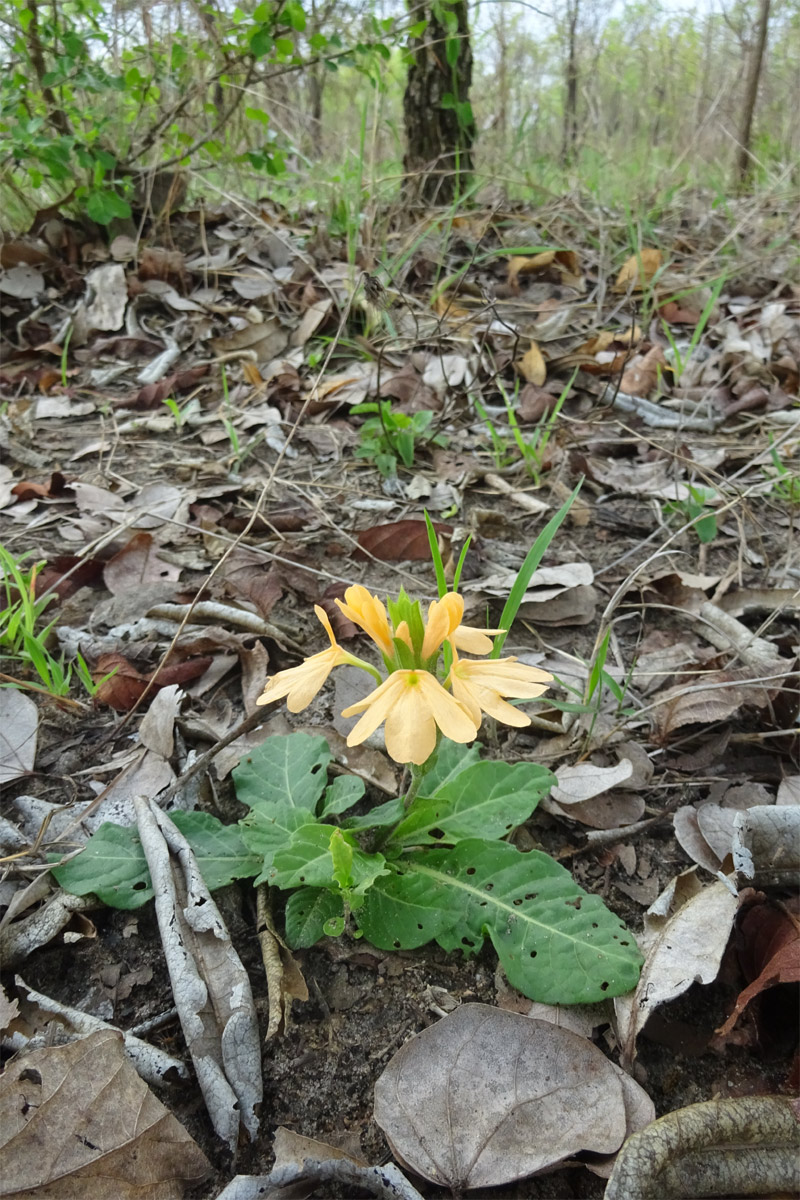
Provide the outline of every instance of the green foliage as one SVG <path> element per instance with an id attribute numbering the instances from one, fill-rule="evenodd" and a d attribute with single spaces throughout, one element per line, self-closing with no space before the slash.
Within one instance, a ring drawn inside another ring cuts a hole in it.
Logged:
<path id="1" fill-rule="evenodd" d="M 140 173 L 166 166 L 232 163 L 269 177 L 283 175 L 292 141 L 275 126 L 252 81 L 268 82 L 272 74 L 300 73 L 318 62 L 333 72 L 345 64 L 375 84 L 403 29 L 396 20 L 365 17 L 351 46 L 337 34 L 310 27 L 306 8 L 298 1 L 259 4 L 252 10 L 204 7 L 202 18 L 176 30 L 169 16 L 151 18 L 147 30 L 133 19 L 122 38 L 109 19 L 109 6 L 102 0 L 74 0 L 68 5 L 28 7 L 25 0 L 13 0 L 8 12 L 4 70 L 0 76 L 0 182 L 8 183 L 11 194 L 28 196 L 31 206 L 66 195 L 99 225 L 130 216 Z"/>
<path id="2" fill-rule="evenodd" d="M 27 555 L 17 558 L 0 542 L 0 571 L 2 575 L 2 595 L 6 606 L 0 610 L 0 648 L 5 658 L 20 663 L 27 672 L 36 674 L 44 691 L 55 697 L 65 697 L 69 694 L 74 670 L 87 693 L 92 696 L 111 673 L 98 683 L 93 680 L 88 666 L 79 652 L 74 664 L 65 664 L 62 656 L 56 658 L 48 648 L 48 640 L 56 621 L 52 621 L 42 627 L 41 622 L 45 610 L 55 598 L 52 593 L 36 597 L 36 578 L 44 562 L 37 563 L 29 571 L 22 568 Z M 4 687 L 25 686 L 21 683 L 5 682 L 0 685 Z"/>
<path id="3" fill-rule="evenodd" d="M 716 492 L 712 489 L 689 485 L 689 495 L 686 499 L 668 502 L 664 507 L 667 512 L 678 516 L 683 523 L 691 522 L 699 540 L 703 544 L 711 543 L 716 537 L 718 533 L 716 515 L 708 506 L 716 497 Z"/>
<path id="4" fill-rule="evenodd" d="M 399 460 L 408 468 L 413 467 L 417 440 L 424 438 L 434 418 L 434 413 L 428 410 L 419 411 L 409 415 L 393 411 L 390 400 L 358 404 L 350 409 L 351 414 L 376 414 L 364 422 L 360 430 L 361 443 L 355 452 L 356 456 L 372 460 L 378 471 L 385 477 L 395 476 Z M 431 444 L 442 447 L 447 445 L 447 438 L 441 434 L 434 434 L 425 439 Z"/>
<path id="5" fill-rule="evenodd" d="M 197 852 L 200 868 L 210 888 L 247 875 L 293 892 L 286 905 L 286 936 L 291 946 L 304 947 L 349 928 L 382 949 L 415 948 L 435 939 L 444 949 L 475 953 L 489 937 L 512 983 L 533 999 L 566 1003 L 599 1001 L 633 988 L 641 960 L 633 938 L 597 897 L 582 892 L 566 870 L 540 851 L 522 852 L 502 839 L 528 819 L 556 779 L 537 764 L 479 761 L 479 749 L 445 742 L 408 809 L 400 798 L 359 816 L 344 816 L 363 796 L 363 783 L 352 777 L 326 778 L 331 756 L 325 738 L 298 733 L 268 739 L 233 771 L 238 798 L 251 810 L 237 827 L 223 827 L 215 818 L 192 812 L 173 816 Z M 151 896 L 150 880 L 136 832 L 104 824 L 81 855 L 53 871 L 63 887 L 82 895 L 90 890 L 115 907 L 136 907 Z"/>
<path id="6" fill-rule="evenodd" d="M 104 823 L 90 839 L 83 851 L 63 865 L 50 868 L 61 888 L 78 895 L 94 894 L 109 906 L 126 910 L 138 908 L 154 896 L 144 852 L 136 828 Z M 212 891 L 235 880 L 255 874 L 260 864 L 259 855 L 248 850 L 237 826 L 226 826 L 211 814 L 179 811 L 169 815 L 176 826 L 185 836 L 196 856 L 203 878 Z"/>
<path id="7" fill-rule="evenodd" d="M 800 505 L 800 474 L 791 471 L 782 460 L 770 434 L 770 455 L 772 463 L 772 472 L 767 471 L 763 472 L 771 482 L 771 492 L 774 497 L 791 506 Z"/>

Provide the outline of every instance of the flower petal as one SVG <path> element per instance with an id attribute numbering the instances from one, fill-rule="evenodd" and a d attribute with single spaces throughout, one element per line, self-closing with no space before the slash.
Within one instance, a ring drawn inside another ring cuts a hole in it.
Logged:
<path id="1" fill-rule="evenodd" d="M 426 761 L 434 751 L 436 744 L 436 724 L 430 711 L 420 704 L 420 696 L 415 689 L 405 688 L 386 719 L 385 734 L 387 752 L 396 762 L 420 764 Z"/>
<path id="2" fill-rule="evenodd" d="M 421 654 L 423 660 L 428 658 L 436 652 L 446 638 L 450 637 L 459 625 L 463 615 L 464 605 L 463 597 L 454 592 L 448 592 L 439 600 L 430 603 Z"/>
<path id="3" fill-rule="evenodd" d="M 332 647 L 340 648 L 336 640 L 328 614 L 325 611 L 321 606 L 315 604 L 314 610 L 317 617 L 325 629 Z"/>
<path id="4" fill-rule="evenodd" d="M 493 647 L 493 642 L 490 637 L 506 631 L 499 629 L 479 629 L 475 627 L 460 625 L 453 633 L 451 640 L 457 649 L 472 654 L 489 654 Z"/>
<path id="5" fill-rule="evenodd" d="M 437 724 L 444 735 L 454 741 L 461 743 L 472 741 L 477 735 L 477 725 L 468 712 L 433 676 L 426 672 L 418 672 L 420 679 L 420 692 Z"/>
<path id="6" fill-rule="evenodd" d="M 308 658 L 298 666 L 277 673 L 272 679 L 268 680 L 265 690 L 255 703 L 259 705 L 268 704 L 287 696 L 287 706 L 291 712 L 298 712 L 306 708 L 323 686 L 333 668 L 339 663 L 341 652 L 339 647 L 332 647 Z"/>
<path id="7" fill-rule="evenodd" d="M 392 635 L 385 607 L 378 597 L 373 595 L 361 585 L 354 585 L 346 590 L 344 602 L 336 598 L 335 602 L 343 614 L 366 632 L 385 654 L 389 655 L 393 653 Z"/>

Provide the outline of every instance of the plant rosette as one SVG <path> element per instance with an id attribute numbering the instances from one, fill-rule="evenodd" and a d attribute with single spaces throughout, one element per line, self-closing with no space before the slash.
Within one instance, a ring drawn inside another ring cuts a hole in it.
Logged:
<path id="1" fill-rule="evenodd" d="M 476 737 L 484 713 L 515 727 L 531 720 L 507 699 L 533 700 L 546 690 L 550 675 L 513 659 L 476 659 L 461 656 L 491 652 L 493 631 L 463 625 L 463 599 L 452 591 L 430 605 L 427 618 L 404 593 L 387 607 L 363 587 L 351 587 L 337 606 L 367 634 L 380 652 L 384 672 L 339 646 L 324 610 L 316 608 L 331 645 L 271 678 L 259 702 L 285 700 L 293 713 L 306 708 L 338 665 L 357 665 L 369 673 L 378 685 L 343 714 L 360 716 L 346 741 L 357 746 L 383 723 L 389 756 L 411 768 L 408 792 L 368 810 L 361 778 L 347 774 L 328 780 L 331 751 L 324 737 L 300 733 L 270 737 L 233 771 L 237 798 L 250 810 L 235 828 L 202 813 L 180 813 L 180 828 L 195 850 L 200 869 L 211 888 L 244 876 L 289 892 L 285 911 L 286 939 L 296 949 L 347 931 L 385 950 L 413 949 L 435 940 L 443 949 L 477 953 L 489 938 L 511 983 L 531 999 L 552 1003 L 594 1003 L 631 990 L 637 982 L 642 960 L 634 937 L 598 897 L 582 891 L 565 869 L 540 850 L 520 851 L 506 838 L 528 819 L 557 780 L 550 771 L 532 762 L 481 761 Z M 147 867 L 135 830 L 104 824 L 80 855 L 52 871 L 64 889 L 82 894 L 92 891 L 116 907 L 135 908 L 153 895 Z"/>

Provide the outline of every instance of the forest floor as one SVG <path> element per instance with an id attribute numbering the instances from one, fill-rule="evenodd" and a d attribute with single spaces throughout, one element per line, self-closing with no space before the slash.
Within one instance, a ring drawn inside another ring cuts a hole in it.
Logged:
<path id="1" fill-rule="evenodd" d="M 360 775 L 375 803 L 397 794 L 402 772 L 376 741 L 347 750 L 347 675 L 334 676 L 304 712 L 255 705 L 268 677 L 326 646 L 313 606 L 340 618 L 333 601 L 355 582 L 384 598 L 402 588 L 425 603 L 437 596 L 422 510 L 434 519 L 446 564 L 471 539 L 461 582 L 468 624 L 494 626 L 519 567 L 541 528 L 583 479 L 580 491 L 531 583 L 504 650 L 556 676 L 527 728 L 485 727 L 480 735 L 490 758 L 546 765 L 560 784 L 514 837 L 520 849 L 543 848 L 642 937 L 645 913 L 669 887 L 692 900 L 724 890 L 742 812 L 800 805 L 797 660 L 800 581 L 800 290 L 783 223 L 745 203 L 722 218 L 696 201 L 633 243 L 626 222 L 568 201 L 545 210 L 428 214 L 387 224 L 379 255 L 270 207 L 175 214 L 139 242 L 51 218 L 43 234 L 3 244 L 0 511 L 4 553 L 40 566 L 34 588 L 55 597 L 46 610 L 50 654 L 82 655 L 100 688 L 93 699 L 74 677 L 63 695 L 5 641 L 0 744 L 3 987 L 0 1004 L 6 1055 L 54 1042 L 50 1012 L 28 990 L 127 1030 L 152 1022 L 151 1040 L 180 1058 L 186 1054 L 153 905 L 85 908 L 59 927 L 22 929 L 59 894 L 44 865 L 71 854 L 103 820 L 131 823 L 134 791 L 158 795 L 249 715 L 253 725 L 179 792 L 182 802 L 234 823 L 243 815 L 230 772 L 265 737 L 301 730 L 328 737 L 338 769 Z M 467 1002 L 544 1016 L 506 983 L 489 944 L 472 959 L 434 946 L 389 953 L 344 936 L 293 953 L 307 990 L 263 1049 L 261 1128 L 235 1157 L 214 1131 L 198 1088 L 163 1083 L 154 1090 L 207 1156 L 213 1173 L 188 1194 L 214 1198 L 235 1173 L 268 1172 L 278 1126 L 379 1164 L 392 1153 L 373 1115 L 373 1087 L 398 1048 Z M 716 927 L 702 907 L 673 934 L 691 970 L 662 979 L 653 960 L 640 1023 L 627 1032 L 629 1069 L 659 1116 L 699 1101 L 796 1091 L 798 935 L 784 876 L 774 872 Z M 262 1039 L 269 1015 L 252 886 L 242 879 L 215 895 L 251 981 Z M 477 1197 L 602 1197 L 607 1180 L 575 1148 L 548 1173 L 470 1192 Z M 626 1041 L 607 1002 L 584 1025 L 604 1054 L 619 1063 Z M 723 1034 L 741 992 L 768 967 L 771 935 L 793 954 Z M 353 406 L 380 398 L 391 402 L 372 435 Z M 769 933 L 749 934 L 741 911 L 767 911 Z M 339 622 L 336 636 L 359 654 L 358 631 Z M 39 1149 L 15 1149 L 23 1181 Z M 423 1197 L 447 1192 L 411 1174 Z M 313 1195 L 354 1194 L 329 1183 Z M 141 727 L 155 696 L 158 720 Z M 680 909 L 670 893 L 661 914 Z"/>

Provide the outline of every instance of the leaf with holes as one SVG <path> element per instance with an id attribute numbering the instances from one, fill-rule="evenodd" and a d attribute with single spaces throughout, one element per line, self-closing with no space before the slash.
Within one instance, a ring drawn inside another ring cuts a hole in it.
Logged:
<path id="1" fill-rule="evenodd" d="M 273 802 L 263 811 L 259 808 L 254 808 L 239 824 L 242 839 L 249 850 L 260 857 L 259 871 L 253 884 L 258 885 L 269 880 L 275 853 L 288 846 L 294 833 L 303 826 L 316 824 L 312 813 L 304 808 L 294 808 L 288 803 Z"/>
<path id="2" fill-rule="evenodd" d="M 485 935 L 489 935 L 511 984 L 533 1000 L 549 1003 L 593 1003 L 631 990 L 638 980 L 641 958 L 635 939 L 597 897 L 583 892 L 564 868 L 539 851 L 521 852 L 510 844 L 468 839 L 449 850 L 437 849 L 410 855 L 397 865 L 398 874 L 374 881 L 358 920 L 365 936 L 382 950 L 417 945 L 429 940 L 422 915 L 433 911 L 446 922 L 444 930 L 433 935 L 446 950 L 459 948 L 471 953 L 481 948 Z M 399 913 L 415 908 L 420 916 L 415 930 L 399 920 Z"/>
<path id="3" fill-rule="evenodd" d="M 324 737 L 297 733 L 289 735 L 269 737 L 255 750 L 240 762 L 232 773 L 238 800 L 255 810 L 266 811 L 271 804 L 282 803 L 314 813 L 327 784 L 327 768 L 331 758 L 331 751 Z"/>
<path id="4" fill-rule="evenodd" d="M 331 849 L 332 839 L 343 840 L 352 850 L 352 857 L 349 862 L 349 886 L 356 892 L 361 892 L 370 886 L 375 879 L 386 871 L 386 860 L 382 854 L 367 854 L 360 849 L 353 835 L 332 826 L 314 823 L 302 826 L 293 833 L 289 843 L 274 854 L 272 867 L 268 874 L 269 883 L 282 888 L 291 888 L 305 885 L 311 887 L 335 887 L 335 864 Z"/>
<path id="5" fill-rule="evenodd" d="M 344 917 L 343 900 L 341 896 L 325 888 L 305 887 L 292 894 L 287 901 L 285 913 L 285 926 L 286 940 L 292 948 L 307 948 L 316 944 L 326 933 L 326 924 L 330 921 Z"/>
<path id="6" fill-rule="evenodd" d="M 547 769 L 532 763 L 509 764 L 497 761 L 475 763 L 441 785 L 430 798 L 418 798 L 407 816 L 391 834 L 390 844 L 408 846 L 453 843 L 480 836 L 499 839 L 529 818 L 540 800 L 557 781 Z M 422 780 L 421 793 L 427 797 L 426 781 Z"/>
<path id="7" fill-rule="evenodd" d="M 136 827 L 104 823 L 88 841 L 83 851 L 63 865 L 50 869 L 63 890 L 78 895 L 95 894 L 106 905 L 125 910 L 137 909 L 154 895 L 147 864 Z M 210 890 L 215 890 L 237 879 L 255 875 L 261 866 L 261 859 L 245 845 L 238 827 L 224 825 L 210 814 L 198 812 L 174 812 L 171 816 L 175 824 L 186 837 L 196 856 L 202 876 Z"/>

